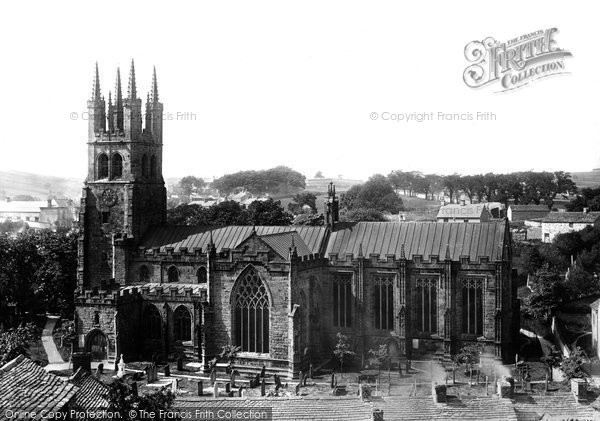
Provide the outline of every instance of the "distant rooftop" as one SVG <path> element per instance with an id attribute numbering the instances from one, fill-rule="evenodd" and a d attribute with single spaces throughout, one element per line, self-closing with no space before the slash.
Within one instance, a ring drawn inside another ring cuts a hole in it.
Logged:
<path id="1" fill-rule="evenodd" d="M 596 222 L 600 216 L 600 212 L 550 212 L 541 222 L 548 223 L 588 223 L 592 224 Z"/>

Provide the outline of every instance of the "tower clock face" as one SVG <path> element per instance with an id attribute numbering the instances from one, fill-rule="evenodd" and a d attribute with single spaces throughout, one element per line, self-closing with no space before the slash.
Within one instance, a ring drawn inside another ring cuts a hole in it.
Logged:
<path id="1" fill-rule="evenodd" d="M 113 206 L 117 203 L 118 199 L 118 195 L 117 194 L 114 190 L 109 188 L 103 191 L 101 197 L 101 202 L 105 205 L 109 207 Z"/>

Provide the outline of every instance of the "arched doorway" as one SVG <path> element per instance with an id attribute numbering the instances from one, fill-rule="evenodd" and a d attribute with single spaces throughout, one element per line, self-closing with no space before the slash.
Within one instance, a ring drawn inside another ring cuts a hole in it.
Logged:
<path id="1" fill-rule="evenodd" d="M 88 336 L 86 343 L 86 351 L 91 353 L 91 358 L 95 361 L 99 361 L 106 360 L 108 355 L 108 343 L 107 338 L 105 334 L 99 330 L 93 330 Z"/>

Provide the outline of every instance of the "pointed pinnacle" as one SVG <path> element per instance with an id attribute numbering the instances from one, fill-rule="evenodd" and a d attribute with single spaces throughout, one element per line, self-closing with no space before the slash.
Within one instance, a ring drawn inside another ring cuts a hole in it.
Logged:
<path id="1" fill-rule="evenodd" d="M 447 243 L 445 255 L 445 259 L 448 260 L 450 260 L 451 259 L 450 250 L 449 244 Z"/>
<path id="2" fill-rule="evenodd" d="M 151 99 L 153 103 L 155 103 L 159 101 L 158 89 L 156 71 L 155 65 L 153 68 L 153 75 L 151 93 Z"/>
<path id="3" fill-rule="evenodd" d="M 137 98 L 137 94 L 135 77 L 135 73 L 134 62 L 132 58 L 131 63 L 131 65 L 129 78 L 128 91 L 128 98 L 131 99 L 135 99 Z"/>
<path id="4" fill-rule="evenodd" d="M 403 242 L 401 245 L 400 253 L 400 257 L 401 259 L 405 259 L 406 258 L 405 253 L 405 247 Z"/>
<path id="5" fill-rule="evenodd" d="M 362 243 L 359 244 L 358 257 L 363 257 L 363 250 Z"/>
<path id="6" fill-rule="evenodd" d="M 115 104 L 118 105 L 122 102 L 121 78 L 120 75 L 120 69 L 118 66 L 117 71 L 116 81 L 115 92 L 116 90 Z"/>
<path id="7" fill-rule="evenodd" d="M 99 73 L 98 66 L 98 62 L 96 62 L 95 65 L 95 69 L 94 82 L 92 94 L 92 100 L 100 100 L 101 98 L 100 86 Z"/>

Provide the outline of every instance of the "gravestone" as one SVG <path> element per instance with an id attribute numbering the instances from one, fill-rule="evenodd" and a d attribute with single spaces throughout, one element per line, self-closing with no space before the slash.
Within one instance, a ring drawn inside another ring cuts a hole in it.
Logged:
<path id="1" fill-rule="evenodd" d="M 263 376 L 261 384 L 261 396 L 265 396 L 265 380 Z"/>
<path id="2" fill-rule="evenodd" d="M 263 365 L 263 366 L 260 373 L 260 377 L 263 378 L 266 376 L 266 365 Z"/>
<path id="3" fill-rule="evenodd" d="M 335 386 L 335 373 L 334 371 L 331 375 L 331 379 L 330 386 L 332 390 Z"/>
<path id="4" fill-rule="evenodd" d="M 103 363 L 99 363 L 97 367 L 96 372 L 97 374 L 102 375 L 103 373 L 104 366 Z"/>
<path id="5" fill-rule="evenodd" d="M 216 371 L 217 370 L 213 369 L 210 374 L 210 378 L 211 384 L 213 384 L 214 385 L 216 381 Z"/>
<path id="6" fill-rule="evenodd" d="M 164 375 L 167 377 L 171 376 L 170 375 L 170 366 L 171 365 L 167 364 L 164 369 Z"/>
<path id="7" fill-rule="evenodd" d="M 236 388 L 235 383 L 237 372 L 237 370 L 232 370 L 230 377 L 230 379 L 231 387 Z"/>
<path id="8" fill-rule="evenodd" d="M 213 395 L 215 398 L 219 396 L 219 391 L 218 384 L 216 381 L 213 386 Z"/>
<path id="9" fill-rule="evenodd" d="M 296 383 L 295 389 L 295 393 L 297 396 L 300 395 L 300 383 L 298 383 L 297 385 Z"/>
<path id="10" fill-rule="evenodd" d="M 305 376 L 304 374 L 303 381 L 302 385 L 305 386 L 306 386 L 308 375 L 307 373 Z"/>
<path id="11" fill-rule="evenodd" d="M 231 391 L 231 386 L 230 382 L 226 382 L 228 383 L 225 383 L 225 392 L 228 393 Z"/>
<path id="12" fill-rule="evenodd" d="M 278 388 L 281 388 L 282 386 L 282 385 L 280 377 L 276 374 L 274 376 L 275 383 Z"/>
<path id="13" fill-rule="evenodd" d="M 180 356 L 177 360 L 177 369 L 178 371 L 182 371 L 183 369 L 183 357 Z"/>
<path id="14" fill-rule="evenodd" d="M 171 388 L 171 392 L 175 394 L 178 390 L 178 386 L 179 380 L 178 378 L 173 378 L 172 381 Z"/>
<path id="15" fill-rule="evenodd" d="M 313 378 L 313 364 L 311 363 L 309 367 L 309 376 L 312 380 Z"/>
<path id="16" fill-rule="evenodd" d="M 255 387 L 258 387 L 259 386 L 261 382 L 261 378 L 260 374 L 256 374 L 255 381 Z"/>
<path id="17" fill-rule="evenodd" d="M 200 380 L 197 385 L 197 394 L 198 396 L 202 396 L 204 395 L 203 390 L 203 382 Z"/>
<path id="18" fill-rule="evenodd" d="M 123 378 L 125 375 L 125 369 L 126 365 L 123 358 L 123 355 L 121 354 L 120 360 L 118 364 L 117 363 L 118 369 L 117 374 L 117 378 Z"/>
<path id="19" fill-rule="evenodd" d="M 238 396 L 240 397 L 244 397 L 246 392 L 245 393 L 245 388 L 242 386 L 241 386 L 238 391 Z"/>
<path id="20" fill-rule="evenodd" d="M 303 373 L 301 369 L 299 372 L 298 380 L 299 378 L 299 383 L 302 383 L 303 379 Z"/>

